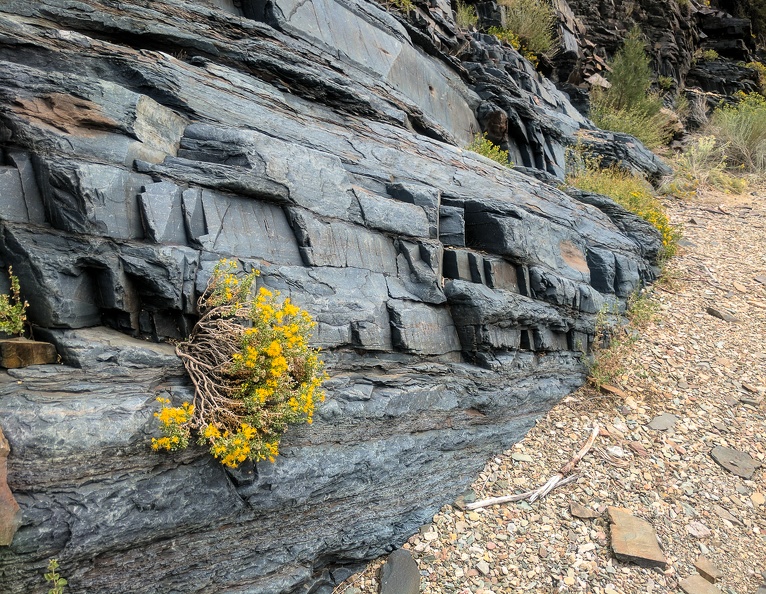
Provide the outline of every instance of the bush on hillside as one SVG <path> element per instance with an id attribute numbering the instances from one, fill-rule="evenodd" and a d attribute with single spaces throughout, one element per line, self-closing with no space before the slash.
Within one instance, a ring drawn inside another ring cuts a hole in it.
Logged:
<path id="1" fill-rule="evenodd" d="M 591 118 L 600 128 L 631 134 L 640 140 L 649 148 L 655 148 L 667 143 L 672 136 L 671 123 L 670 118 L 662 112 L 662 101 L 660 97 L 651 93 L 652 75 L 649 58 L 646 54 L 642 34 L 638 28 L 634 28 L 629 33 L 623 46 L 614 57 L 611 63 L 611 72 L 607 77 L 611 85 L 609 89 L 593 88 L 591 95 Z"/>
<path id="2" fill-rule="evenodd" d="M 724 152 L 729 165 L 738 166 L 752 173 L 766 173 L 766 98 L 758 93 L 740 94 L 738 103 L 734 105 L 727 105 L 719 108 L 714 111 L 710 120 L 707 131 L 718 139 L 719 145 Z"/>
<path id="3" fill-rule="evenodd" d="M 727 172 L 727 159 L 725 155 L 725 146 L 721 147 L 714 136 L 701 136 L 689 142 L 683 151 L 673 158 L 671 165 L 673 169 L 673 176 L 664 183 L 661 189 L 665 193 L 674 195 L 681 198 L 692 197 L 698 189 L 714 188 L 727 193 L 740 193 L 747 188 L 747 181 L 739 177 L 734 176 Z"/>
<path id="4" fill-rule="evenodd" d="M 461 0 L 457 0 L 455 15 L 455 21 L 458 28 L 463 29 L 474 29 L 478 23 L 478 16 L 474 6 L 463 2 Z"/>
<path id="5" fill-rule="evenodd" d="M 601 168 L 600 160 L 570 153 L 570 161 L 575 163 L 567 177 L 566 182 L 575 188 L 608 196 L 627 210 L 637 215 L 652 224 L 662 235 L 663 250 L 661 259 L 666 260 L 676 254 L 680 232 L 671 225 L 662 205 L 654 195 L 651 185 L 642 178 L 616 167 Z"/>
<path id="6" fill-rule="evenodd" d="M 545 0 L 500 0 L 502 19 L 502 28 L 492 28 L 489 32 L 518 49 L 528 57 L 535 57 L 541 55 L 548 55 L 552 53 L 556 45 L 555 33 L 556 13 L 552 6 Z"/>
<path id="7" fill-rule="evenodd" d="M 477 134 L 469 145 L 465 147 L 468 150 L 477 153 L 498 163 L 507 167 L 513 167 L 513 164 L 510 160 L 508 151 L 503 150 L 487 138 L 487 132 L 482 135 Z"/>

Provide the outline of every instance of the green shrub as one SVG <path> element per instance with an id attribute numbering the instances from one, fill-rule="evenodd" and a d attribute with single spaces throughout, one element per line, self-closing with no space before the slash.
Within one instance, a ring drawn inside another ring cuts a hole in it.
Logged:
<path id="1" fill-rule="evenodd" d="M 674 172 L 672 178 L 664 183 L 661 190 L 666 193 L 675 195 L 682 198 L 693 196 L 698 189 L 712 187 L 727 193 L 740 193 L 747 188 L 746 180 L 732 175 L 727 172 L 726 157 L 724 153 L 725 147 L 721 147 L 714 136 L 701 136 L 689 143 L 682 152 L 675 157 L 671 164 Z"/>
<path id="2" fill-rule="evenodd" d="M 615 167 L 601 168 L 599 160 L 584 158 L 582 166 L 573 168 L 566 181 L 570 185 L 579 189 L 608 196 L 627 210 L 637 215 L 652 224 L 662 235 L 663 251 L 661 259 L 666 260 L 676 254 L 680 232 L 671 225 L 662 205 L 654 195 L 650 184 L 643 179 L 626 171 Z"/>
<path id="3" fill-rule="evenodd" d="M 551 53 L 556 45 L 555 35 L 556 13 L 552 6 L 545 0 L 500 0 L 502 15 L 503 30 L 514 34 L 518 38 L 522 51 L 534 55 L 542 55 Z"/>
<path id="4" fill-rule="evenodd" d="M 455 19 L 457 27 L 461 29 L 473 29 L 478 23 L 478 16 L 474 6 L 458 0 L 456 4 L 456 12 Z"/>
<path id="5" fill-rule="evenodd" d="M 10 294 L 0 294 L 0 331 L 12 335 L 19 335 L 23 334 L 26 317 L 26 309 L 28 306 L 28 302 L 21 299 L 20 294 L 20 284 L 18 278 L 13 275 L 12 266 L 8 269 L 10 281 Z"/>
<path id="6" fill-rule="evenodd" d="M 675 82 L 673 78 L 668 76 L 658 76 L 658 85 L 662 91 L 666 92 L 670 90 Z"/>
<path id="7" fill-rule="evenodd" d="M 68 583 L 66 579 L 62 578 L 58 572 L 59 566 L 57 559 L 50 559 L 48 563 L 48 571 L 44 574 L 44 578 L 52 588 L 48 592 L 48 594 L 63 594 L 64 588 Z"/>
<path id="8" fill-rule="evenodd" d="M 169 399 L 157 398 L 163 407 L 154 415 L 159 419 L 164 436 L 152 439 L 152 449 L 177 450 L 188 446 L 192 430 L 196 432 L 198 444 L 209 446 L 209 452 L 225 466 L 234 467 L 248 459 L 255 462 L 266 459 L 273 461 L 278 453 L 278 444 L 289 424 L 311 422 L 316 403 L 325 399 L 320 386 L 326 375 L 316 350 L 309 347 L 308 342 L 315 324 L 307 313 L 291 303 L 289 298 L 278 304 L 276 296 L 263 287 L 254 299 L 251 291 L 258 271 L 243 276 L 238 274 L 235 263 L 223 260 L 215 268 L 206 290 L 197 303 L 201 317 L 187 341 L 177 344 L 177 350 L 195 387 L 194 403 L 185 402 L 179 407 L 171 407 Z"/>
<path id="9" fill-rule="evenodd" d="M 392 5 L 401 12 L 406 16 L 410 11 L 414 9 L 414 5 L 412 0 L 386 0 L 386 4 L 390 6 Z"/>
<path id="10" fill-rule="evenodd" d="M 629 134 L 641 141 L 647 148 L 652 149 L 665 145 L 671 140 L 673 134 L 670 124 L 670 118 L 658 109 L 654 112 L 654 107 L 649 100 L 642 105 L 634 108 L 618 109 L 611 108 L 599 102 L 600 93 L 592 93 L 591 102 L 591 118 L 596 125 L 602 129 Z M 661 106 L 658 101 L 657 107 Z"/>
<path id="11" fill-rule="evenodd" d="M 649 57 L 645 54 L 643 36 L 638 28 L 634 28 L 629 33 L 622 48 L 615 55 L 611 63 L 611 72 L 607 77 L 612 87 L 605 90 L 597 87 L 591 91 L 591 118 L 600 128 L 631 134 L 640 140 L 649 148 L 654 148 L 667 143 L 672 136 L 671 123 L 670 118 L 662 112 L 662 100 L 657 96 L 649 92 L 652 82 L 652 74 Z"/>
<path id="12" fill-rule="evenodd" d="M 714 61 L 720 58 L 719 53 L 713 49 L 708 49 L 700 52 L 700 57 L 705 61 Z"/>
<path id="13" fill-rule="evenodd" d="M 503 150 L 487 138 L 487 132 L 482 135 L 477 134 L 474 139 L 465 149 L 477 153 L 498 163 L 507 167 L 513 167 L 513 164 L 510 160 L 508 151 Z"/>
<path id="14" fill-rule="evenodd" d="M 766 92 L 766 65 L 758 61 L 752 61 L 743 65 L 746 66 L 745 67 L 755 71 L 757 73 L 759 86 L 762 94 Z"/>
<path id="15" fill-rule="evenodd" d="M 766 173 L 766 98 L 757 93 L 741 94 L 737 104 L 724 106 L 715 110 L 708 125 L 708 133 L 715 135 L 727 159 L 729 165 L 739 166 L 753 173 Z"/>

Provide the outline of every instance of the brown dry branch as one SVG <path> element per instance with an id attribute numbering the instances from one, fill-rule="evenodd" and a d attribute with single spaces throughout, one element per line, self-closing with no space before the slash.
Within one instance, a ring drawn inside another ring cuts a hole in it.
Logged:
<path id="1" fill-rule="evenodd" d="M 600 428 L 597 422 L 594 426 L 590 436 L 582 448 L 576 453 L 574 457 L 543 485 L 537 489 L 523 493 L 487 499 L 472 503 L 466 505 L 466 509 L 473 510 L 502 503 L 527 499 L 530 503 L 543 498 L 555 489 L 576 480 L 577 476 L 571 474 L 575 467 L 592 447 L 599 433 Z"/>

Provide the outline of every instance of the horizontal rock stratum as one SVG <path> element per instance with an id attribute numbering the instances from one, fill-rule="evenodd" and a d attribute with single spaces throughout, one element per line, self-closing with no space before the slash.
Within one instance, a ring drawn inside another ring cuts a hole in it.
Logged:
<path id="1" fill-rule="evenodd" d="M 448 4 L 419 8 L 417 25 L 364 1 L 258 2 L 7 0 L 0 5 L 0 257 L 19 276 L 37 339 L 53 341 L 66 365 L 37 366 L 0 375 L 0 424 L 11 446 L 7 478 L 23 516 L 10 547 L 0 548 L 0 583 L 8 594 L 37 591 L 49 558 L 58 558 L 72 591 L 90 594 L 327 592 L 359 562 L 395 549 L 439 508 L 465 490 L 487 457 L 516 443 L 538 416 L 584 380 L 578 353 L 590 343 L 599 310 L 621 310 L 629 293 L 654 276 L 660 240 L 654 229 L 601 196 L 559 191 L 565 147 L 580 138 L 609 157 L 656 176 L 664 167 L 633 139 L 598 131 L 516 52 L 487 36 L 457 37 Z M 182 337 L 195 321 L 195 302 L 215 263 L 224 256 L 261 272 L 258 282 L 288 295 L 318 320 L 315 345 L 323 347 L 331 378 L 313 425 L 289 429 L 278 460 L 227 472 L 198 448 L 176 455 L 155 455 L 149 447 L 157 395 L 188 401 L 192 393 L 170 345 L 151 342 Z M 517 172 L 463 150 L 485 117 L 504 112 Z"/>

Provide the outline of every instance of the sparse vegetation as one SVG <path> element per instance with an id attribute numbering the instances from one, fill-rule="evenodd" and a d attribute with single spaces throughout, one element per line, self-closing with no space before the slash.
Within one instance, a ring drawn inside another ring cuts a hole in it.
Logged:
<path id="1" fill-rule="evenodd" d="M 663 92 L 667 92 L 673 87 L 674 81 L 673 77 L 659 75 L 657 82 L 659 87 Z"/>
<path id="2" fill-rule="evenodd" d="M 27 301 L 22 300 L 20 294 L 20 286 L 19 279 L 13 273 L 12 267 L 8 267 L 8 271 L 10 283 L 10 294 L 0 294 L 0 332 L 6 333 L 12 335 L 21 335 L 24 331 L 24 325 L 26 321 L 26 309 L 29 305 Z"/>
<path id="3" fill-rule="evenodd" d="M 706 50 L 698 50 L 698 52 L 695 52 L 695 57 L 699 56 L 698 57 L 705 61 L 714 61 L 719 58 L 719 54 L 713 49 L 708 49 Z"/>
<path id="4" fill-rule="evenodd" d="M 414 5 L 412 0 L 386 0 L 386 4 L 389 6 L 392 6 L 405 15 L 407 15 L 410 11 L 414 9 Z"/>
<path id="5" fill-rule="evenodd" d="M 631 134 L 640 140 L 650 149 L 666 144 L 672 136 L 669 117 L 661 111 L 663 103 L 658 96 L 650 93 L 652 75 L 641 32 L 635 27 L 628 35 L 623 46 L 617 53 L 611 63 L 612 72 L 608 76 L 611 87 L 605 90 L 598 87 L 591 90 L 591 117 L 598 126 L 605 129 Z"/>
<path id="6" fill-rule="evenodd" d="M 545 0 L 501 0 L 502 28 L 492 27 L 488 32 L 520 51 L 531 61 L 536 64 L 540 55 L 550 55 L 555 49 L 556 41 L 554 32 L 556 19 L 555 9 Z"/>
<path id="7" fill-rule="evenodd" d="M 151 439 L 154 450 L 177 450 L 187 447 L 193 430 L 199 444 L 208 446 L 210 453 L 225 466 L 236 467 L 246 460 L 274 460 L 278 453 L 278 444 L 289 424 L 311 422 L 316 403 L 325 399 L 320 386 L 326 376 L 316 350 L 307 346 L 314 324 L 308 313 L 291 303 L 289 298 L 278 304 L 276 295 L 262 286 L 255 298 L 251 293 L 258 271 L 243 275 L 238 273 L 235 262 L 223 260 L 215 268 L 205 292 L 198 301 L 200 317 L 188 340 L 177 345 L 177 350 L 195 387 L 195 402 L 172 407 L 169 399 L 160 397 L 161 409 L 156 415 L 165 436 Z"/>
<path id="8" fill-rule="evenodd" d="M 628 298 L 626 314 L 629 323 L 622 325 L 615 306 L 602 308 L 596 316 L 595 333 L 590 354 L 586 354 L 582 348 L 582 360 L 587 370 L 589 384 L 599 391 L 604 385 L 615 385 L 619 377 L 625 373 L 625 362 L 640 329 L 647 327 L 658 314 L 659 306 L 645 289 L 639 289 Z"/>
<path id="9" fill-rule="evenodd" d="M 581 160 L 579 166 L 572 167 L 567 179 L 569 185 L 584 190 L 608 196 L 623 207 L 652 224 L 662 235 L 663 250 L 662 259 L 666 260 L 676 254 L 678 241 L 681 236 L 680 231 L 671 225 L 662 205 L 654 195 L 651 185 L 642 178 L 616 167 L 602 168 L 599 160 L 575 154 L 569 161 Z"/>
<path id="10" fill-rule="evenodd" d="M 464 3 L 460 0 L 457 0 L 455 17 L 457 28 L 469 30 L 475 28 L 478 23 L 478 16 L 475 8 L 473 5 Z"/>
<path id="11" fill-rule="evenodd" d="M 738 103 L 734 105 L 726 105 L 715 110 L 708 125 L 707 131 L 717 138 L 719 146 L 724 153 L 729 166 L 738 166 L 752 173 L 766 173 L 766 99 L 763 95 L 756 93 L 740 94 Z"/>
<path id="12" fill-rule="evenodd" d="M 721 147 L 714 136 L 709 135 L 698 137 L 688 143 L 684 150 L 672 159 L 671 165 L 674 171 L 673 176 L 662 185 L 661 191 L 683 198 L 692 197 L 698 189 L 714 188 L 727 193 L 740 193 L 747 188 L 747 182 L 742 178 L 728 173 L 725 152 L 725 147 Z"/>
<path id="13" fill-rule="evenodd" d="M 742 65 L 746 66 L 745 67 L 755 71 L 758 77 L 758 81 L 760 86 L 760 90 L 762 94 L 766 94 L 766 66 L 762 62 L 756 61 L 752 61 L 748 63 Z"/>
<path id="14" fill-rule="evenodd" d="M 482 135 L 477 134 L 469 145 L 465 147 L 468 150 L 477 153 L 498 163 L 507 167 L 513 167 L 513 164 L 510 160 L 508 151 L 503 150 L 487 138 L 487 132 Z"/>
<path id="15" fill-rule="evenodd" d="M 50 559 L 48 563 L 47 571 L 44 575 L 44 579 L 48 582 L 51 587 L 48 592 L 48 594 L 63 594 L 64 588 L 68 582 L 58 573 L 59 565 L 57 559 Z"/>

